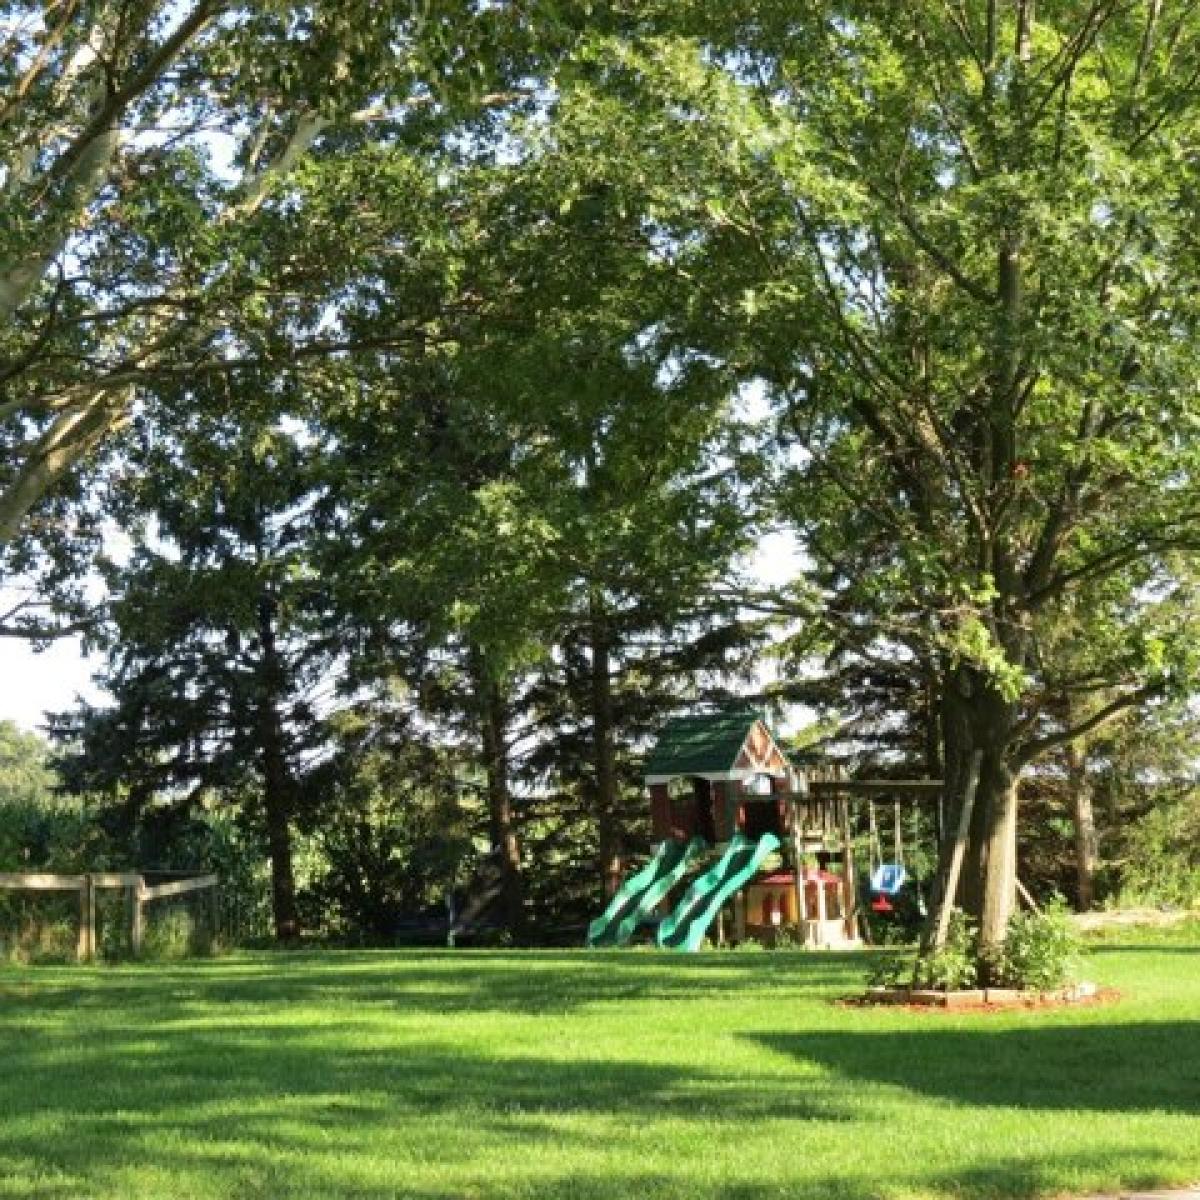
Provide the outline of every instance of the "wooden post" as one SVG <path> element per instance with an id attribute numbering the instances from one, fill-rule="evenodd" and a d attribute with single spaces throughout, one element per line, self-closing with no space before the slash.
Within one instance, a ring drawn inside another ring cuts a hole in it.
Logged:
<path id="1" fill-rule="evenodd" d="M 87 904 L 88 886 L 86 875 L 78 885 L 79 907 L 79 926 L 77 940 L 77 961 L 82 962 L 87 961 L 88 953 L 87 928 Z"/>
<path id="2" fill-rule="evenodd" d="M 799 809 L 795 794 L 791 798 L 791 838 L 797 918 L 802 942 L 804 938 L 804 925 L 806 918 L 806 913 L 802 872 L 803 846 L 803 832 Z M 799 775 L 797 782 L 800 796 L 807 799 L 807 776 Z"/>
<path id="3" fill-rule="evenodd" d="M 95 930 L 96 922 L 95 889 L 92 875 L 84 875 L 79 888 L 80 906 L 80 924 L 77 947 L 77 955 L 80 962 L 89 961 L 96 955 L 96 935 Z"/>
<path id="4" fill-rule="evenodd" d="M 983 753 L 977 749 L 972 756 L 952 853 L 945 883 L 937 902 L 931 912 L 925 935 L 922 940 L 921 954 L 939 950 L 944 947 L 967 845 Z"/>
<path id="5" fill-rule="evenodd" d="M 850 815 L 850 797 L 844 796 L 841 802 L 843 898 L 843 924 L 847 940 L 854 941 L 857 936 L 857 886 Z"/>
<path id="6" fill-rule="evenodd" d="M 746 911 L 747 907 L 745 890 L 741 890 L 734 896 L 734 937 L 739 944 L 746 940 Z"/>
<path id="7" fill-rule="evenodd" d="M 211 888 L 210 910 L 211 922 L 211 935 L 214 940 L 218 939 L 220 932 L 220 917 L 219 884 L 214 883 Z"/>
<path id="8" fill-rule="evenodd" d="M 144 923 L 145 885 L 144 878 L 139 877 L 138 883 L 130 889 L 130 897 L 132 902 L 131 917 L 131 952 L 135 957 L 139 956 L 142 950 L 144 937 Z"/>

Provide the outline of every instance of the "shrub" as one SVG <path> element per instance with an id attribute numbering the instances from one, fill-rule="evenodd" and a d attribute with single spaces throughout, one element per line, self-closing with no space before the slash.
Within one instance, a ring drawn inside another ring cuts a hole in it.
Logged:
<path id="1" fill-rule="evenodd" d="M 1046 990 L 1060 988 L 1071 982 L 1079 950 L 1079 942 L 1064 902 L 1056 901 L 1039 913 L 1018 912 L 1010 919 L 1004 944 L 997 965 L 997 976 L 1003 984 L 1016 988 Z"/>
<path id="2" fill-rule="evenodd" d="M 142 953 L 144 958 L 151 960 L 175 960 L 211 954 L 214 950 L 212 933 L 207 927 L 206 923 L 183 904 L 176 904 L 148 920 L 144 936 Z"/>
<path id="3" fill-rule="evenodd" d="M 1120 907 L 1146 905 L 1200 908 L 1200 798 L 1192 791 L 1161 801 L 1127 830 L 1118 903 Z"/>
<path id="4" fill-rule="evenodd" d="M 739 942 L 730 944 L 728 948 L 732 953 L 764 953 L 767 949 L 764 944 L 752 938 L 748 938 Z"/>
<path id="5" fill-rule="evenodd" d="M 937 952 L 918 959 L 888 956 L 874 963 L 868 974 L 868 985 L 875 987 L 905 987 L 911 985 L 921 988 L 946 991 L 959 990 L 976 986 L 978 980 L 976 931 L 973 924 L 962 912 L 955 910 L 951 916 L 945 945 Z"/>
<path id="6" fill-rule="evenodd" d="M 955 910 L 951 915 L 945 945 L 936 952 L 918 960 L 914 981 L 917 986 L 936 990 L 951 991 L 975 987 L 978 982 L 977 936 L 974 924 L 962 911 Z"/>
<path id="7" fill-rule="evenodd" d="M 0 892 L 0 960 L 12 963 L 64 963 L 75 960 L 78 944 L 78 901 L 74 894 L 48 892 L 32 893 Z"/>
<path id="8" fill-rule="evenodd" d="M 873 962 L 868 972 L 867 983 L 869 987 L 896 988 L 909 986 L 912 980 L 913 962 L 906 957 L 897 957 L 889 955 Z"/>

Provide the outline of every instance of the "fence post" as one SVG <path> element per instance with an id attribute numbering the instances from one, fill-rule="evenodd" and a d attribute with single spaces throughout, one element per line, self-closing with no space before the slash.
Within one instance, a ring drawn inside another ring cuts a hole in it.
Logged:
<path id="1" fill-rule="evenodd" d="M 221 932 L 220 927 L 220 906 L 219 883 L 214 883 L 211 888 L 211 936 L 214 942 L 220 939 Z"/>
<path id="2" fill-rule="evenodd" d="M 82 876 L 78 889 L 79 907 L 79 926 L 77 940 L 77 961 L 84 962 L 87 958 L 87 903 L 88 885 L 87 876 Z"/>
<path id="3" fill-rule="evenodd" d="M 145 884 L 144 877 L 139 876 L 137 884 L 129 890 L 131 902 L 131 951 L 134 957 L 139 957 L 142 950 L 144 934 L 144 894 Z"/>
<path id="4" fill-rule="evenodd" d="M 77 948 L 78 959 L 82 962 L 90 960 L 95 956 L 96 948 L 95 928 L 96 924 L 95 889 L 91 874 L 84 874 L 79 888 L 80 908 L 80 924 Z"/>

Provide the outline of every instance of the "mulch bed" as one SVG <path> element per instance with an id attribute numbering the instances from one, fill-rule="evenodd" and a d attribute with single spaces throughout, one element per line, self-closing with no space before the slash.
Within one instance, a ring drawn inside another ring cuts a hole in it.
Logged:
<path id="1" fill-rule="evenodd" d="M 1046 1009 L 1090 1006 L 1115 1003 L 1122 997 L 1116 989 L 1099 988 L 1091 984 L 1081 984 L 1072 987 L 1050 991 L 1021 991 L 1010 989 L 978 989 L 948 992 L 901 988 L 886 988 L 870 989 L 865 995 L 844 999 L 839 1003 L 853 1007 L 889 1006 L 924 1012 L 990 1013 L 1028 1009 Z"/>

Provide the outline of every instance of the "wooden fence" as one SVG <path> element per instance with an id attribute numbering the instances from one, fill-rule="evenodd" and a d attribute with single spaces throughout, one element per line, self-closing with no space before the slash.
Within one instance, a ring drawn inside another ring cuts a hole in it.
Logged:
<path id="1" fill-rule="evenodd" d="M 130 922 L 130 946 L 135 957 L 141 952 L 145 927 L 145 908 L 148 903 L 211 888 L 210 900 L 215 926 L 218 902 L 218 877 L 214 874 L 201 875 L 152 886 L 147 884 L 144 875 L 136 873 L 109 873 L 67 874 L 0 872 L 0 890 L 78 892 L 80 917 L 77 953 L 80 961 L 90 960 L 96 955 L 96 891 L 102 889 L 124 890 L 129 900 Z"/>

